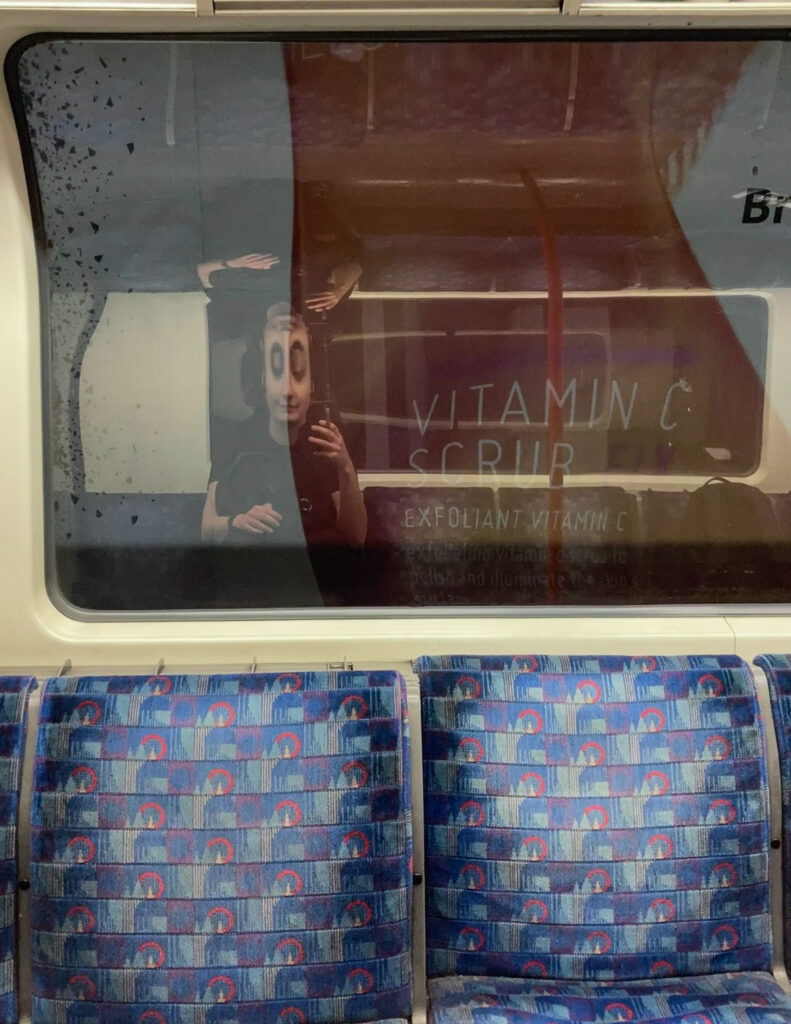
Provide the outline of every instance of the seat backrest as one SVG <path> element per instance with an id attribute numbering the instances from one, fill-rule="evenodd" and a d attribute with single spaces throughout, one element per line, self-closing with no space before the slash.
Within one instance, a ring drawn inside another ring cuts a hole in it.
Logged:
<path id="1" fill-rule="evenodd" d="M 196 1024 L 200 1022 L 338 1024 L 408 1014 L 410 1006 L 411 822 L 404 684 L 396 673 L 344 673 L 55 679 L 45 683 L 37 744 L 33 820 L 33 909 L 34 1019 L 99 1024 Z"/>
<path id="2" fill-rule="evenodd" d="M 12 1024 L 18 1020 L 16 986 L 16 931 L 17 909 L 16 903 L 18 876 L 16 843 L 22 758 L 23 754 L 28 695 L 36 684 L 32 677 L 0 677 L 0 1024 Z"/>
<path id="3" fill-rule="evenodd" d="M 522 655 L 441 655 L 417 658 L 413 663 L 416 671 L 424 679 L 429 673 L 456 670 L 479 672 L 507 672 L 558 675 L 586 673 L 601 673 L 610 674 L 627 673 L 635 675 L 644 673 L 731 669 L 743 672 L 745 664 L 737 655 L 701 655 L 679 656 L 629 655 Z M 718 691 L 716 685 L 712 696 Z"/>
<path id="4" fill-rule="evenodd" d="M 791 749 L 791 656 L 786 654 L 764 654 L 755 658 L 755 663 L 767 674 L 777 745 L 780 757 L 780 774 L 783 811 L 782 815 L 783 899 L 784 951 L 786 969 L 791 963 Z"/>
<path id="5" fill-rule="evenodd" d="M 768 816 L 763 738 L 752 678 L 746 665 L 737 659 L 556 659 L 525 656 L 482 659 L 450 656 L 417 661 L 423 694 L 428 976 L 470 974 L 616 980 L 769 968 L 771 960 L 768 879 Z"/>

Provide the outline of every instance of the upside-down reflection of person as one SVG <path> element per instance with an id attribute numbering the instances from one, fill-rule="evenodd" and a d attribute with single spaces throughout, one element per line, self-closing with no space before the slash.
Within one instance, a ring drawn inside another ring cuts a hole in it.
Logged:
<path id="1" fill-rule="evenodd" d="M 333 581 L 327 579 L 327 567 L 333 564 L 333 553 L 340 547 L 361 548 L 366 540 L 367 516 L 353 463 L 338 425 L 324 418 L 310 424 L 312 382 L 310 340 L 305 320 L 287 304 L 281 302 L 270 308 L 258 351 L 262 360 L 249 359 L 242 364 L 247 372 L 256 367 L 267 399 L 249 418 L 238 425 L 236 436 L 213 463 L 202 518 L 202 538 L 244 546 L 253 545 L 279 552 L 286 559 L 290 584 L 290 602 L 309 605 L 315 601 L 315 579 L 324 595 Z M 272 581 L 275 598 L 281 582 Z"/>
<path id="2" fill-rule="evenodd" d="M 292 304 L 308 322 L 313 318 L 325 318 L 348 297 L 362 274 L 357 237 L 335 210 L 328 187 L 321 182 L 298 188 L 282 181 L 256 185 L 248 183 L 226 191 L 216 205 L 219 209 L 206 227 L 217 255 L 199 264 L 196 272 L 209 300 L 209 334 L 211 341 L 250 333 L 262 310 L 289 293 Z"/>

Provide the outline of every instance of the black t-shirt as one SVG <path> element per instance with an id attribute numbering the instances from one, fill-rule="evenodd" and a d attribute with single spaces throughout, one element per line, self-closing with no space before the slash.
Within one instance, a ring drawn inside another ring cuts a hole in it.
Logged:
<path id="1" fill-rule="evenodd" d="M 269 415 L 267 410 L 259 410 L 239 425 L 235 436 L 225 450 L 219 453 L 212 465 L 210 481 L 217 481 L 216 504 L 218 514 L 232 516 L 246 512 L 254 505 L 270 503 L 283 518 L 274 535 L 264 535 L 263 539 L 283 545 L 334 546 L 342 542 L 337 526 L 337 511 L 331 495 L 339 489 L 336 470 L 328 460 L 315 454 L 314 447 L 308 442 L 309 428 L 303 428 L 293 446 L 280 445 L 273 441 L 269 432 Z M 252 538 L 253 534 L 245 534 L 245 539 Z"/>

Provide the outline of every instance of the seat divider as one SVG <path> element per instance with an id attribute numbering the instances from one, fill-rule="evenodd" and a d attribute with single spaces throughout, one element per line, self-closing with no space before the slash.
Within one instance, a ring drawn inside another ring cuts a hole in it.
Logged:
<path id="1" fill-rule="evenodd" d="M 410 732 L 412 815 L 413 841 L 413 874 L 421 876 L 422 882 L 413 889 L 412 953 L 413 975 L 413 1003 L 412 1024 L 425 1024 L 427 1012 L 426 971 L 426 943 L 424 831 L 423 794 L 424 789 L 423 770 L 421 697 L 419 679 L 407 670 L 405 675 Z"/>
<path id="2" fill-rule="evenodd" d="M 30 1024 L 32 1017 L 32 974 L 31 868 L 32 854 L 32 811 L 35 765 L 39 719 L 44 683 L 39 679 L 39 684 L 28 696 L 24 751 L 19 782 L 20 790 L 16 842 L 18 880 L 17 891 L 17 972 L 19 1008 L 19 1024 Z"/>
<path id="3" fill-rule="evenodd" d="M 783 830 L 782 794 L 780 775 L 780 758 L 770 697 L 768 680 L 764 670 L 752 664 L 750 668 L 754 678 L 764 731 L 765 743 L 765 760 L 768 784 L 770 848 L 768 852 L 768 866 L 770 897 L 770 909 L 772 926 L 773 972 L 774 977 L 785 991 L 791 992 L 791 986 L 784 962 L 784 943 L 783 850 L 782 838 Z"/>

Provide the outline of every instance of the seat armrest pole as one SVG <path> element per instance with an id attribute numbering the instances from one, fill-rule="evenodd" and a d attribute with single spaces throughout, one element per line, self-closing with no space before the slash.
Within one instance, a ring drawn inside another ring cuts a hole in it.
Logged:
<path id="1" fill-rule="evenodd" d="M 17 856 L 18 878 L 17 901 L 17 968 L 19 1007 L 19 1024 L 28 1024 L 32 1019 L 32 942 L 30 881 L 32 854 L 32 807 L 37 737 L 43 687 L 40 683 L 29 695 L 27 710 L 27 722 L 20 780 L 20 791 L 17 830 Z"/>
<path id="2" fill-rule="evenodd" d="M 425 871 L 423 835 L 424 825 L 423 802 L 423 784 L 422 730 L 420 685 L 418 678 L 410 673 L 405 673 L 410 732 L 413 841 L 413 873 L 422 877 L 423 882 L 413 889 L 413 1003 L 412 1024 L 425 1024 L 427 1011 L 426 978 Z"/>
<path id="3" fill-rule="evenodd" d="M 785 991 L 791 992 L 791 987 L 784 963 L 784 936 L 783 845 L 782 841 L 783 829 L 782 794 L 780 776 L 779 754 L 770 697 L 768 680 L 764 671 L 756 666 L 750 666 L 755 682 L 764 730 L 766 749 L 766 766 L 768 782 L 770 845 L 768 860 L 772 930 L 773 962 L 772 969 L 775 978 Z"/>

